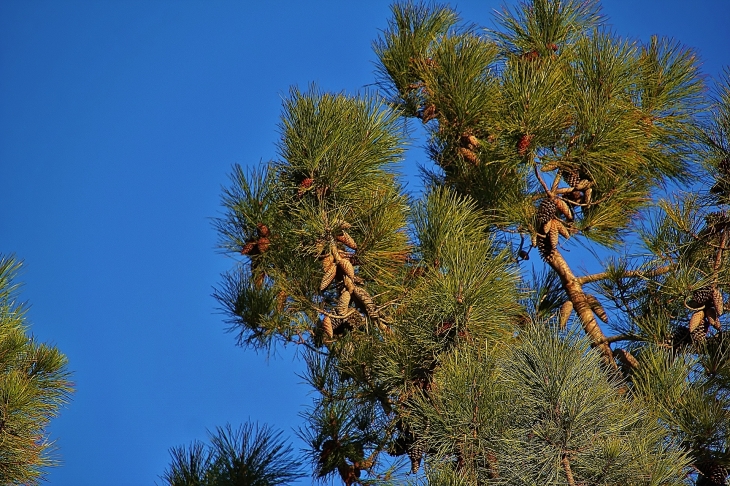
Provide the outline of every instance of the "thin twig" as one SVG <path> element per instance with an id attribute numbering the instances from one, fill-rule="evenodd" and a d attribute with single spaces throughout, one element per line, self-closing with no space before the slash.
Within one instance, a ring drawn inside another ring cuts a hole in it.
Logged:
<path id="1" fill-rule="evenodd" d="M 608 337 L 603 341 L 608 344 L 620 341 L 640 341 L 643 339 L 639 336 L 631 333 L 625 333 L 627 334 L 622 334 L 614 336 Z"/>
<path id="2" fill-rule="evenodd" d="M 547 185 L 540 174 L 540 172 L 537 166 L 537 164 L 535 164 L 534 171 L 537 178 L 540 183 L 548 196 L 553 197 L 554 195 L 548 187 Z"/>

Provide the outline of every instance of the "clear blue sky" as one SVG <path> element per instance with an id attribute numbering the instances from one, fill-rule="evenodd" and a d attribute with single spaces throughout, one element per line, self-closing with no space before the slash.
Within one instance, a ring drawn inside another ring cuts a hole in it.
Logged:
<path id="1" fill-rule="evenodd" d="M 68 356 L 78 392 L 50 427 L 64 465 L 48 474 L 50 486 L 153 485 L 168 464 L 168 448 L 205 437 L 205 430 L 229 422 L 236 425 L 249 419 L 278 426 L 299 446 L 293 430 L 301 423 L 297 414 L 311 399 L 296 372 L 302 370 L 290 348 L 271 358 L 235 347 L 210 293 L 232 261 L 215 251 L 216 236 L 209 219 L 220 214 L 219 197 L 233 163 L 251 165 L 274 157 L 281 101 L 291 85 L 317 84 L 325 90 L 355 92 L 374 81 L 371 43 L 386 24 L 390 2 L 296 1 L 93 1 L 3 0 L 0 7 L 0 251 L 25 259 L 23 298 L 33 304 L 29 316 L 37 339 L 57 345 Z M 699 50 L 706 75 L 717 76 L 730 61 L 730 3 L 726 0 L 608 0 L 602 5 L 617 34 L 647 41 L 651 34 L 667 35 Z M 492 27 L 492 12 L 502 1 L 476 0 L 453 3 L 467 20 Z M 425 158 L 413 150 L 404 167 L 407 175 Z"/>

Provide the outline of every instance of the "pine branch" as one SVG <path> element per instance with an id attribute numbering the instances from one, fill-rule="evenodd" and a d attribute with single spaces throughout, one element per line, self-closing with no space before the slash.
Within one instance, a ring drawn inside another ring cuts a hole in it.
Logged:
<path id="1" fill-rule="evenodd" d="M 675 265 L 665 265 L 665 266 L 655 269 L 647 271 L 636 270 L 630 271 L 625 271 L 618 275 L 611 272 L 602 272 L 575 278 L 580 285 L 597 282 L 603 280 L 614 280 L 618 278 L 640 278 L 644 279 L 651 278 L 663 275 L 675 269 Z"/>

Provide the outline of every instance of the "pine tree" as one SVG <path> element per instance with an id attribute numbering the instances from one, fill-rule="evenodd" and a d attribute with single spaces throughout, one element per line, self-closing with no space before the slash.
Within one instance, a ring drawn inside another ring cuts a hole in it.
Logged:
<path id="1" fill-rule="evenodd" d="M 275 486 L 289 483 L 303 476 L 301 464 L 293 455 L 292 448 L 282 440 L 281 433 L 265 425 L 261 426 L 247 423 L 234 430 L 230 425 L 218 427 L 214 433 L 210 433 L 210 444 L 205 444 L 197 440 L 189 446 L 174 447 L 170 450 L 171 464 L 161 477 L 168 486 Z"/>
<path id="2" fill-rule="evenodd" d="M 58 414 L 60 408 L 67 402 L 72 391 L 66 357 L 54 347 L 39 343 L 31 336 L 27 335 L 28 327 L 26 323 L 26 305 L 17 301 L 19 284 L 14 281 L 21 266 L 20 262 L 11 257 L 1 256 L 0 261 L 0 483 L 7 485 L 21 485 L 38 484 L 44 477 L 46 468 L 57 465 L 57 461 L 52 457 L 53 445 L 46 430 L 49 421 Z"/>
<path id="3" fill-rule="evenodd" d="M 492 31 L 465 25 L 448 6 L 396 3 L 387 27 L 373 45 L 378 59 L 378 90 L 354 96 L 293 89 L 284 104 L 277 159 L 247 172 L 237 166 L 222 199 L 226 214 L 216 221 L 222 249 L 241 257 L 216 293 L 240 345 L 261 349 L 292 342 L 302 347 L 310 384 L 318 393 L 302 427 L 316 479 L 340 478 L 345 485 L 400 481 L 414 473 L 434 484 L 725 485 L 730 465 L 730 346 L 723 314 L 730 281 L 728 258 L 730 215 L 730 70 L 709 98 L 693 52 L 672 40 L 653 37 L 644 43 L 621 39 L 608 29 L 595 0 L 530 0 L 499 12 Z M 424 127 L 432 166 L 423 169 L 426 194 L 415 201 L 397 182 L 397 165 L 413 123 Z M 569 251 L 574 241 L 601 255 L 599 272 L 580 275 Z"/>

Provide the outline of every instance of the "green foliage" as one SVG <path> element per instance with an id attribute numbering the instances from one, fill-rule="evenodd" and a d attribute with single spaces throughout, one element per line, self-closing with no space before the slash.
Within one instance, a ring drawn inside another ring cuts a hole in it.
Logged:
<path id="1" fill-rule="evenodd" d="M 9 485 L 38 484 L 44 477 L 44 469 L 58 464 L 52 455 L 53 445 L 46 431 L 48 424 L 59 412 L 61 407 L 68 402 L 72 387 L 67 369 L 67 359 L 57 348 L 36 342 L 34 338 L 27 335 L 26 306 L 17 301 L 19 285 L 14 281 L 21 266 L 19 262 L 12 257 L 2 256 L 0 260 L 0 483 Z"/>
<path id="2" fill-rule="evenodd" d="M 601 367 L 599 354 L 590 350 L 588 341 L 573 334 L 562 338 L 541 326 L 532 326 L 525 329 L 513 343 L 506 347 L 466 348 L 451 357 L 435 375 L 437 393 L 418 401 L 417 424 L 435 451 L 432 467 L 436 470 L 458 468 L 461 476 L 489 484 L 565 484 L 568 470 L 577 484 L 682 484 L 680 477 L 686 460 L 676 446 L 666 444 L 658 424 L 635 402 L 625 395 L 621 382 L 607 376 Z"/>
<path id="3" fill-rule="evenodd" d="M 247 423 L 235 429 L 228 425 L 216 428 L 215 433 L 209 433 L 209 445 L 196 440 L 189 446 L 174 447 L 170 450 L 171 462 L 169 469 L 165 471 L 161 479 L 171 486 L 271 486 L 287 484 L 303 476 L 301 464 L 294 456 L 291 447 L 281 439 L 281 434 L 267 426 L 260 426 Z"/>

